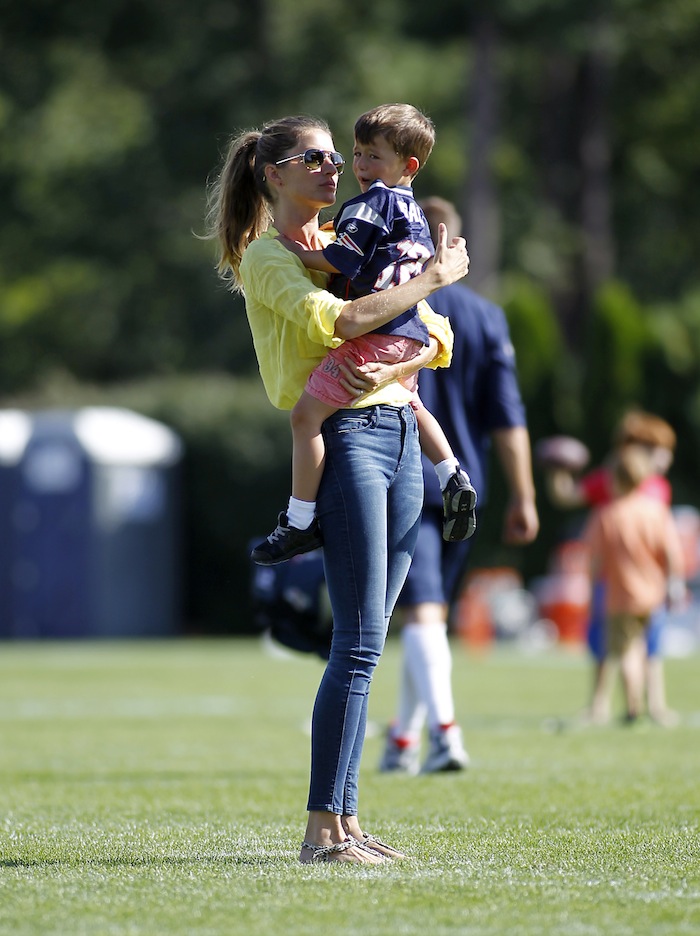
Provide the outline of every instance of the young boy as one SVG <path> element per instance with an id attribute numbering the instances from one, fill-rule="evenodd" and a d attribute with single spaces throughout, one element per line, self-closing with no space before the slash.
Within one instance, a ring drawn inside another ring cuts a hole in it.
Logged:
<path id="1" fill-rule="evenodd" d="M 376 107 L 356 120 L 353 169 L 362 193 L 344 204 L 334 224 L 337 239 L 323 250 L 309 251 L 285 239 L 284 244 L 297 255 L 306 268 L 331 273 L 330 289 L 337 295 L 351 299 L 397 285 L 419 274 L 435 252 L 426 218 L 413 197 L 411 182 L 431 153 L 435 136 L 432 121 L 411 105 L 395 104 Z M 321 540 L 315 517 L 315 501 L 324 466 L 325 450 L 321 427 L 324 420 L 338 409 L 352 406 L 358 398 L 345 384 L 344 369 L 346 357 L 358 364 L 378 362 L 400 365 L 411 360 L 429 343 L 427 330 L 415 306 L 372 333 L 347 341 L 331 352 L 311 374 L 305 390 L 290 414 L 293 437 L 292 492 L 286 513 L 281 513 L 277 529 L 251 552 L 257 564 L 272 565 L 320 546 Z M 417 374 L 397 378 L 412 392 L 423 452 L 433 462 L 443 494 L 444 515 L 443 536 L 446 541 L 460 541 L 472 535 L 476 527 L 475 505 L 478 498 L 467 474 L 461 468 L 437 420 L 421 404 L 417 394 Z"/>
<path id="2" fill-rule="evenodd" d="M 627 445 L 639 446 L 650 459 L 651 472 L 641 481 L 639 492 L 670 507 L 672 499 L 671 486 L 666 476 L 673 461 L 676 444 L 676 433 L 667 421 L 654 414 L 631 408 L 621 418 L 614 432 L 612 453 L 604 464 L 577 478 L 566 468 L 552 468 L 547 473 L 546 480 L 550 496 L 555 505 L 566 508 L 590 507 L 597 508 L 609 503 L 614 498 L 613 463 Z M 661 637 L 667 609 L 662 606 L 653 614 L 646 632 L 647 646 L 647 660 L 646 671 L 648 710 L 653 720 L 664 726 L 674 726 L 678 716 L 667 706 L 663 659 L 661 651 Z M 592 699 L 598 697 L 604 667 L 605 638 L 604 587 L 603 582 L 594 582 L 588 627 L 587 642 L 595 661 L 594 680 Z M 594 720 L 599 716 L 591 709 L 586 716 Z"/>
<path id="3" fill-rule="evenodd" d="M 673 604 L 682 602 L 685 592 L 682 549 L 669 506 L 644 494 L 643 486 L 655 469 L 648 447 L 637 444 L 627 444 L 616 452 L 611 465 L 613 490 L 613 500 L 595 509 L 587 524 L 583 539 L 589 549 L 592 581 L 604 581 L 605 652 L 591 707 L 593 722 L 604 723 L 609 717 L 611 680 L 618 663 L 621 671 L 628 721 L 634 721 L 641 713 L 644 695 L 644 674 L 647 651 L 647 635 L 652 614 L 667 599 Z"/>

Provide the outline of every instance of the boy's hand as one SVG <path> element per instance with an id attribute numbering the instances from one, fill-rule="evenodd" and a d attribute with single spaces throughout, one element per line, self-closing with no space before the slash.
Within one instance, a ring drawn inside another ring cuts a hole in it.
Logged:
<path id="1" fill-rule="evenodd" d="M 426 272 L 435 272 L 441 280 L 440 285 L 447 285 L 457 281 L 467 275 L 469 268 L 469 259 L 464 238 L 454 237 L 448 245 L 447 236 L 447 227 L 441 222 L 438 228 L 438 240 L 432 265 Z"/>

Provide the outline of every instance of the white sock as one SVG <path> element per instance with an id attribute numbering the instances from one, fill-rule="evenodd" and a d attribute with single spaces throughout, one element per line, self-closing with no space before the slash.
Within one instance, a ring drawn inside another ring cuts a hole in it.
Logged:
<path id="1" fill-rule="evenodd" d="M 421 702 L 426 706 L 429 726 L 448 725 L 454 722 L 455 714 L 451 680 L 452 666 L 452 657 L 447 635 L 447 625 L 442 620 L 427 624 L 412 623 L 404 626 L 402 633 L 407 664 L 410 670 L 416 692 Z"/>
<path id="2" fill-rule="evenodd" d="M 459 463 L 456 457 L 453 456 L 438 463 L 434 466 L 435 471 L 437 475 L 441 490 L 444 490 L 447 485 L 449 478 L 456 473 L 459 467 Z"/>
<path id="3" fill-rule="evenodd" d="M 426 706 L 422 703 L 417 693 L 408 661 L 409 649 L 404 642 L 402 657 L 399 690 L 399 701 L 397 719 L 392 730 L 396 737 L 408 739 L 417 743 L 419 742 L 427 712 Z M 402 641 L 406 629 L 402 629 L 401 634 Z"/>
<path id="4" fill-rule="evenodd" d="M 286 513 L 289 525 L 299 530 L 307 530 L 315 517 L 316 501 L 304 501 L 290 496 Z"/>

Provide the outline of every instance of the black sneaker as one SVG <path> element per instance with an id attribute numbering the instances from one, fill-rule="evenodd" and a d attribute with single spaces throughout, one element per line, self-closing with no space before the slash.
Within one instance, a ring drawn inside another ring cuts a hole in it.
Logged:
<path id="1" fill-rule="evenodd" d="M 446 487 L 443 492 L 443 540 L 455 542 L 464 540 L 472 536 L 476 529 L 476 518 L 475 509 L 477 501 L 477 494 L 471 483 L 468 475 L 459 467 L 455 474 L 450 477 Z"/>
<path id="2" fill-rule="evenodd" d="M 251 557 L 254 562 L 261 565 L 274 565 L 285 561 L 297 555 L 311 551 L 323 545 L 318 523 L 315 518 L 307 530 L 300 530 L 289 526 L 286 512 L 280 512 L 278 519 L 278 526 L 266 539 L 252 550 Z"/>

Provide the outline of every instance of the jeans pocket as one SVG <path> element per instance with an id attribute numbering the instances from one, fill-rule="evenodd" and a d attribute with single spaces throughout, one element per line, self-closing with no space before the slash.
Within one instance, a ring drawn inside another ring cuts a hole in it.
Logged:
<path id="1" fill-rule="evenodd" d="M 376 426 L 378 417 L 375 407 L 355 410 L 347 409 L 340 410 L 324 421 L 323 427 L 325 432 L 337 435 L 365 431 Z"/>

